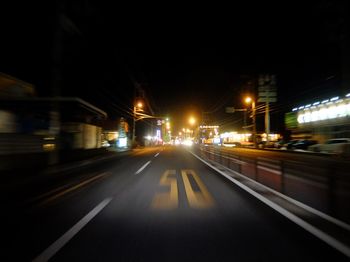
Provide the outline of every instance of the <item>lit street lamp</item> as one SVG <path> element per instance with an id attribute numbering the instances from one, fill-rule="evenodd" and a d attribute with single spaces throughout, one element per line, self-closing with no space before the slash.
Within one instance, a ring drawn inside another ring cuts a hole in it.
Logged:
<path id="1" fill-rule="evenodd" d="M 257 147 L 256 138 L 256 122 L 255 101 L 250 97 L 246 97 L 244 101 L 246 102 L 244 103 L 250 104 L 251 102 L 252 106 L 252 115 L 253 125 L 253 129 L 252 136 L 255 149 Z"/>
<path id="2" fill-rule="evenodd" d="M 190 117 L 189 119 L 189 123 L 190 125 L 194 125 L 196 123 L 196 119 L 194 117 Z"/>

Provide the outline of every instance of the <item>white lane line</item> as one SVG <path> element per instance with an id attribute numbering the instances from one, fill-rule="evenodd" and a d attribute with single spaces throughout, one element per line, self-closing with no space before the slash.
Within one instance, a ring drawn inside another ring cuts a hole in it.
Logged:
<path id="1" fill-rule="evenodd" d="M 195 154 L 189 151 L 192 155 L 216 171 L 220 174 L 228 179 L 235 184 L 255 197 L 285 217 L 301 227 L 310 233 L 326 243 L 339 251 L 348 257 L 350 257 L 350 248 L 336 239 L 315 227 L 300 218 L 268 199 L 241 183 L 225 173 L 206 161 L 199 157 Z"/>
<path id="2" fill-rule="evenodd" d="M 151 162 L 152 161 L 149 161 L 141 167 L 135 174 L 135 175 L 138 174 L 144 170 Z"/>
<path id="3" fill-rule="evenodd" d="M 158 153 L 153 156 L 156 157 L 160 154 L 158 151 Z"/>
<path id="4" fill-rule="evenodd" d="M 34 259 L 31 261 L 36 262 L 43 262 L 47 261 L 51 258 L 68 242 L 90 221 L 112 200 L 112 198 L 108 198 L 104 200 L 92 210 L 76 224 L 69 230 L 57 240 L 52 244 L 42 253 Z"/>

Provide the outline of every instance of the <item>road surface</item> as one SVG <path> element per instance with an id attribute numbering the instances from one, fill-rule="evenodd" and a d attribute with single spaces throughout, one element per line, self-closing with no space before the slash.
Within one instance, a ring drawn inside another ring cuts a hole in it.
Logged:
<path id="1" fill-rule="evenodd" d="M 0 261 L 202 261 L 349 261 L 346 256 L 291 221 L 253 196 L 222 176 L 198 159 L 185 148 L 168 146 L 137 150 L 114 161 L 110 161 L 93 169 L 83 169 L 50 183 L 46 182 L 39 183 L 27 195 L 13 189 L 2 213 L 2 249 Z M 25 201 L 16 195 L 26 196 Z"/>

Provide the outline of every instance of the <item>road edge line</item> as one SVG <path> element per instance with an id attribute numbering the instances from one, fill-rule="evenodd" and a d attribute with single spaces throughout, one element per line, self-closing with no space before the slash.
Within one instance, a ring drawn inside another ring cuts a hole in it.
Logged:
<path id="1" fill-rule="evenodd" d="M 326 220 L 331 223 L 333 223 L 338 226 L 348 231 L 350 231 L 350 225 L 342 221 L 322 212 L 299 201 L 292 198 L 277 191 L 246 176 L 245 176 L 238 172 L 234 170 L 229 169 L 228 167 L 220 165 L 224 168 L 230 172 L 231 172 L 255 184 L 264 188 L 264 189 L 269 191 L 273 193 L 287 201 L 303 209 Z"/>
<path id="2" fill-rule="evenodd" d="M 279 213 L 302 228 L 316 237 L 334 248 L 339 251 L 346 256 L 350 258 L 350 248 L 341 242 L 310 224 L 278 205 L 248 187 L 230 176 L 226 174 L 211 164 L 201 158 L 192 152 L 188 151 L 190 153 L 199 160 L 223 176 L 241 188 L 255 197 L 259 200 Z"/>

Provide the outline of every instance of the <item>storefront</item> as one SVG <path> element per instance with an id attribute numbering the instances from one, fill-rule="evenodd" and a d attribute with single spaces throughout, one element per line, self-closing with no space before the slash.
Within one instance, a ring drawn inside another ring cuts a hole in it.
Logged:
<path id="1" fill-rule="evenodd" d="M 338 96 L 327 99 L 296 107 L 290 112 L 285 115 L 285 121 L 287 129 L 291 130 L 292 134 L 291 135 L 292 139 L 313 139 L 322 143 L 326 140 L 332 138 L 341 138 L 350 137 L 350 93 L 344 96 Z"/>

